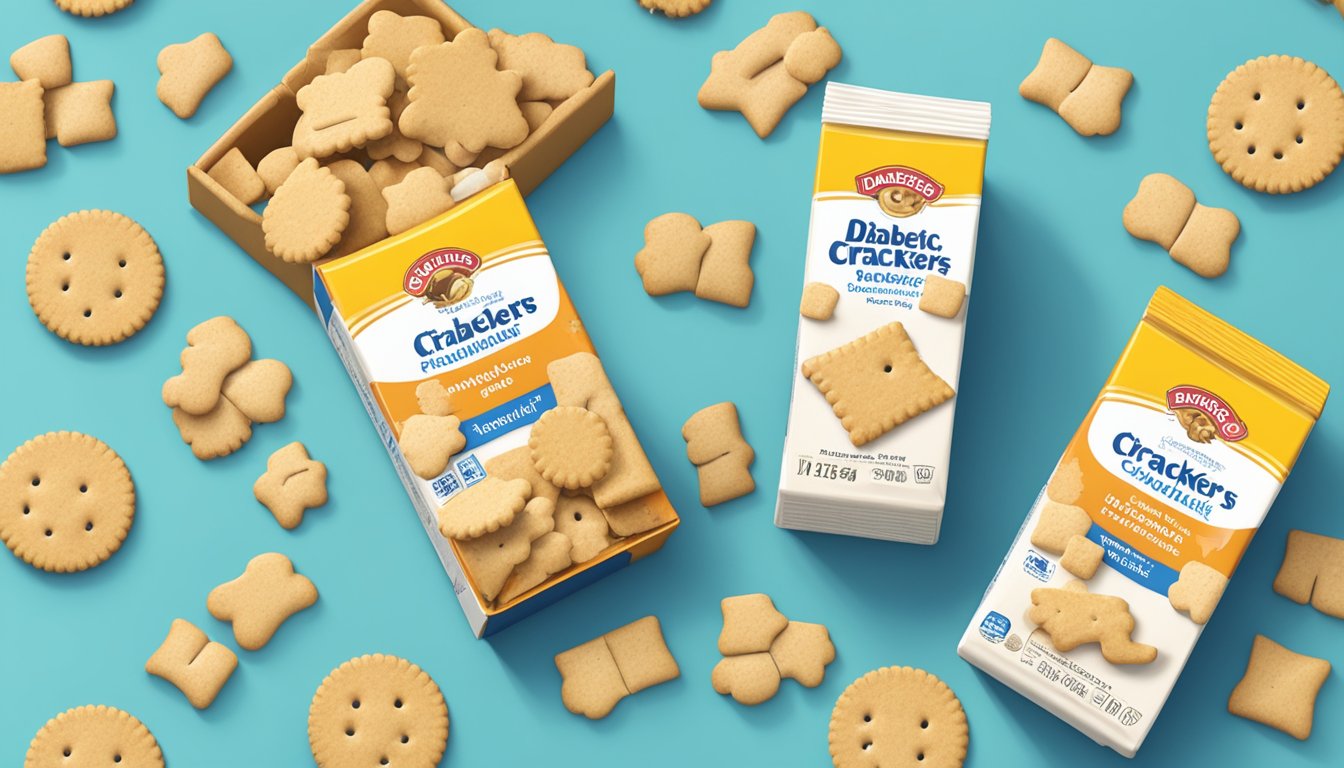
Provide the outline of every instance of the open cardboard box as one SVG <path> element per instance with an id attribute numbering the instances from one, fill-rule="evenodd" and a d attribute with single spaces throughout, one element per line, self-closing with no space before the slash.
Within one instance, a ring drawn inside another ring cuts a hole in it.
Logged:
<path id="1" fill-rule="evenodd" d="M 334 50 L 362 47 L 369 17 L 379 10 L 391 10 L 403 15 L 423 15 L 439 19 L 448 37 L 473 25 L 440 0 L 365 0 L 309 47 L 307 55 L 284 76 L 281 82 L 254 105 L 187 170 L 188 193 L 191 204 L 230 237 L 256 261 L 311 305 L 313 301 L 313 265 L 284 263 L 267 250 L 261 224 L 261 215 L 226 191 L 206 173 L 230 148 L 237 147 L 254 166 L 271 150 L 291 144 L 294 126 L 300 114 L 294 97 L 298 90 L 324 72 L 328 54 Z M 488 150 L 478 160 L 478 165 L 500 157 L 524 195 L 539 185 L 611 117 L 614 106 L 615 74 L 609 70 L 598 75 L 592 84 L 556 106 L 550 118 L 521 144 L 504 152 Z"/>

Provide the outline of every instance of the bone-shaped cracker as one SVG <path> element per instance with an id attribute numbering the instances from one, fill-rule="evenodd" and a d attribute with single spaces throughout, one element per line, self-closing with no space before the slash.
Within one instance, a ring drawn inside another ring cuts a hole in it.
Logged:
<path id="1" fill-rule="evenodd" d="M 730 51 L 721 51 L 713 55 L 710 74 L 698 92 L 698 103 L 705 109 L 741 112 L 760 138 L 765 138 L 773 131 L 787 111 L 806 94 L 809 84 L 821 79 L 831 62 L 839 63 L 838 46 L 831 47 L 829 34 L 804 38 L 806 34 L 818 30 L 815 20 L 807 12 L 798 11 L 774 15 L 764 27 L 755 31 Z M 791 47 L 801 39 L 798 48 Z"/>
<path id="2" fill-rule="evenodd" d="M 402 428 L 398 441 L 403 455 L 416 475 L 427 480 L 435 479 L 444 472 L 452 456 L 461 451 L 466 441 L 460 430 L 460 420 L 452 416 L 435 416 L 424 414 L 416 414 L 407 419 Z"/>
<path id="3" fill-rule="evenodd" d="M 170 45 L 161 50 L 157 58 L 157 67 L 161 74 L 156 90 L 159 99 L 174 112 L 177 117 L 184 119 L 192 117 L 207 94 L 231 70 L 233 59 L 214 33 L 203 33 L 189 42 Z"/>
<path id="4" fill-rule="evenodd" d="M 1058 39 L 1048 38 L 1036 67 L 1020 85 L 1019 92 L 1023 97 L 1044 105 L 1058 113 L 1077 133 L 1086 136 L 1112 134 L 1120 127 L 1122 102 L 1133 82 L 1132 74 L 1125 69 L 1095 65 L 1086 57 Z"/>
<path id="5" fill-rule="evenodd" d="M 442 44 L 445 39 L 442 27 L 436 18 L 422 16 L 402 16 L 391 10 L 380 10 L 370 17 L 368 23 L 368 33 L 363 42 L 360 52 L 363 58 L 375 57 L 385 59 L 393 65 L 396 75 L 401 78 L 406 78 L 411 52 L 422 46 Z"/>
<path id="6" fill-rule="evenodd" d="M 228 647 L 210 640 L 204 632 L 186 620 L 174 619 L 165 640 L 147 661 L 145 668 L 148 673 L 162 678 L 178 688 L 195 708 L 202 709 L 210 706 L 237 666 L 237 657 Z"/>
<path id="7" fill-rule="evenodd" d="M 517 99 L 521 101 L 565 100 L 592 83 L 595 77 L 587 70 L 585 56 L 582 50 L 574 46 L 554 42 L 550 37 L 536 32 L 519 35 L 509 34 L 499 29 L 491 29 L 488 35 L 491 46 L 498 54 L 497 69 L 517 71 L 523 80 Z"/>
<path id="8" fill-rule="evenodd" d="M 168 379 L 162 389 L 163 403 L 172 408 L 179 408 L 190 415 L 203 415 L 209 413 L 219 401 L 224 379 L 251 358 L 251 341 L 249 335 L 229 316 L 219 316 L 206 321 L 192 328 L 187 335 L 188 347 L 180 354 L 182 373 Z"/>
<path id="9" fill-rule="evenodd" d="M 653 616 L 646 616 L 620 628 L 556 655 L 554 661 L 562 677 L 561 699 L 569 711 L 594 719 L 605 717 L 624 697 L 679 677 L 679 666 L 667 646 L 658 619 Z"/>
<path id="10" fill-rule="evenodd" d="M 388 136 L 393 128 L 388 100 L 393 91 L 396 73 L 391 63 L 381 58 L 366 58 L 343 73 L 318 76 L 296 93 L 296 102 L 302 113 L 295 125 L 292 144 L 301 157 L 324 158 Z"/>
<path id="11" fill-rule="evenodd" d="M 516 146 L 528 136 L 528 125 L 517 104 L 522 78 L 517 72 L 497 70 L 497 57 L 484 30 L 469 28 L 458 33 L 451 42 L 418 48 L 411 54 L 407 77 L 410 87 L 408 94 L 409 103 L 399 121 L 402 134 L 432 146 L 445 147 L 455 142 L 472 152 L 480 152 L 488 146 L 506 149 Z"/>
<path id="12" fill-rule="evenodd" d="M 1063 589 L 1037 588 L 1031 592 L 1032 605 L 1027 617 L 1049 635 L 1055 648 L 1062 652 L 1068 652 L 1081 645 L 1095 642 L 1100 644 L 1103 657 L 1112 664 L 1144 664 L 1152 662 L 1158 656 L 1156 647 L 1135 642 L 1131 638 L 1135 625 L 1128 603 L 1120 597 L 1089 593 L 1082 581 L 1073 581 Z"/>
<path id="13" fill-rule="evenodd" d="M 253 488 L 256 499 L 267 507 L 282 527 L 291 530 L 301 524 L 305 510 L 324 505 L 328 499 L 327 484 L 327 468 L 322 462 L 311 459 L 303 444 L 295 441 L 276 451 L 268 458 L 266 471 L 255 482 Z"/>
<path id="14" fill-rule="evenodd" d="M 310 579 L 295 572 L 289 559 L 280 553 L 267 553 L 252 558 L 242 575 L 213 589 L 207 599 L 207 610 L 218 620 L 232 623 L 235 638 L 241 648 L 257 651 L 269 641 L 281 624 L 294 614 L 314 604 L 319 594 Z"/>
<path id="15" fill-rule="evenodd" d="M 1203 277 L 1211 278 L 1221 276 L 1228 269 L 1231 248 L 1240 231 L 1239 219 L 1228 209 L 1207 207 L 1198 203 L 1192 191 L 1177 179 L 1166 174 L 1156 173 L 1147 176 L 1141 181 L 1137 194 L 1126 206 L 1123 213 L 1123 225 L 1132 236 L 1157 243 L 1170 253 L 1171 258 Z"/>
<path id="16" fill-rule="evenodd" d="M 683 425 L 682 436 L 686 442 L 688 459 L 697 467 L 702 505 L 709 507 L 750 493 L 756 488 L 749 469 L 754 460 L 754 451 L 742 436 L 737 409 L 732 402 L 723 402 L 703 409 L 692 415 Z"/>

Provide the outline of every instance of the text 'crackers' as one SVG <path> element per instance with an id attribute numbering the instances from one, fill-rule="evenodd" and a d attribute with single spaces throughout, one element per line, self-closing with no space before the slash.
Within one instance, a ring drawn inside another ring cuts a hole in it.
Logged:
<path id="1" fill-rule="evenodd" d="M 947 491 L 954 412 L 978 228 L 990 116 L 989 104 L 889 92 L 831 82 L 827 86 L 807 248 L 793 387 L 775 518 L 779 527 L 929 544 L 938 539 Z"/>
<path id="2" fill-rule="evenodd" d="M 959 655 L 1104 745 L 1130 757 L 1139 749 L 1172 690 L 1188 658 L 1324 407 L 1329 385 L 1295 363 L 1167 289 L 1159 288 L 1110 376 L 1040 494 L 961 639 Z"/>
<path id="3" fill-rule="evenodd" d="M 331 340 L 351 376 L 446 571 L 475 635 L 496 632 L 590 581 L 659 548 L 679 522 L 565 290 L 514 181 L 505 180 L 457 205 L 439 217 L 349 256 L 315 265 L 315 301 Z"/>

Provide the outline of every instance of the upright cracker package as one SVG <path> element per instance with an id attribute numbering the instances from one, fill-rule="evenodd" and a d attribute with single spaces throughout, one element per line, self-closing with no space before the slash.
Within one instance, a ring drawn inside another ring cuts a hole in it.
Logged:
<path id="1" fill-rule="evenodd" d="M 1329 385 L 1295 363 L 1167 289 L 1159 288 L 1110 376 L 1032 508 L 959 643 L 959 655 L 1101 743 L 1129 757 L 1135 754 L 1155 721 L 1232 575 L 1298 456 L 1325 403 Z"/>
<path id="2" fill-rule="evenodd" d="M 780 527 L 930 544 L 938 539 L 947 487 L 954 411 L 978 225 L 990 116 L 989 104 L 879 91 L 831 82 L 826 88 L 797 343 L 797 359 L 775 519 Z"/>
<path id="3" fill-rule="evenodd" d="M 439 217 L 348 256 L 315 265 L 314 299 L 329 334 L 451 580 L 462 608 L 477 636 L 493 633 L 561 597 L 659 548 L 678 522 L 556 270 L 513 180 L 505 180 L 461 203 Z M 586 429 L 541 429 L 549 412 L 554 423 L 576 418 Z M 556 452 L 565 466 L 578 465 L 572 477 L 554 469 Z M 556 521 L 557 508 L 570 516 Z"/>

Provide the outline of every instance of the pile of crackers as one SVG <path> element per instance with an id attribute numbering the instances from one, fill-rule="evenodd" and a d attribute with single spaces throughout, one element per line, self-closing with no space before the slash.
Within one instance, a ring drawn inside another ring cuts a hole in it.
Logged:
<path id="1" fill-rule="evenodd" d="M 227 193 L 246 206 L 266 200 L 261 219 L 267 250 L 281 261 L 304 264 L 349 254 L 436 217 L 468 197 L 509 176 L 504 154 L 523 143 L 551 118 L 556 107 L 595 82 L 582 50 L 537 33 L 514 35 L 501 30 L 449 29 L 437 18 L 379 10 L 370 16 L 361 47 L 326 51 L 323 71 L 295 93 L 299 113 L 288 145 L 276 147 L 260 158 L 249 158 L 240 146 L 233 147 L 209 168 L 208 175 Z"/>

